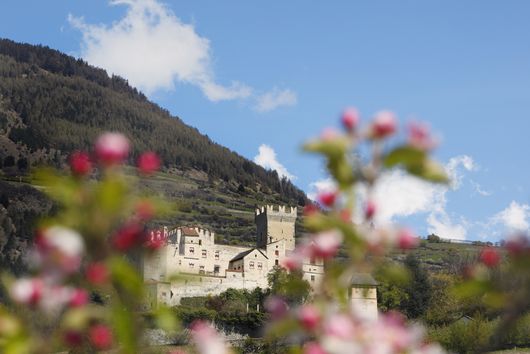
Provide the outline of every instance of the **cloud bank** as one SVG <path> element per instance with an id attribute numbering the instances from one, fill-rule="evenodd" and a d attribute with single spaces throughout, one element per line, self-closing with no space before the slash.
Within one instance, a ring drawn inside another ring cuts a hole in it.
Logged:
<path id="1" fill-rule="evenodd" d="M 260 96 L 253 95 L 253 88 L 239 81 L 223 84 L 217 82 L 212 65 L 212 53 L 210 40 L 198 34 L 193 25 L 184 23 L 165 5 L 155 0 L 111 0 L 110 5 L 125 5 L 127 9 L 125 16 L 109 25 L 101 24 L 89 24 L 81 17 L 69 15 L 68 20 L 71 25 L 82 32 L 81 56 L 88 62 L 127 79 L 130 84 L 150 94 L 158 90 L 173 90 L 175 82 L 191 84 L 199 88 L 206 97 L 213 102 L 238 99 L 251 99 L 256 102 L 255 109 L 260 112 L 266 112 L 282 106 L 291 106 L 296 104 L 296 94 L 288 89 L 282 90 L 275 89 Z"/>

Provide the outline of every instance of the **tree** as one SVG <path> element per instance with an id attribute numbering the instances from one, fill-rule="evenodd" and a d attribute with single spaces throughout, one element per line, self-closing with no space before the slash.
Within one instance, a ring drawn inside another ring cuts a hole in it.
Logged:
<path id="1" fill-rule="evenodd" d="M 408 318 L 418 318 L 424 315 L 428 308 L 432 297 L 432 286 L 427 272 L 420 264 L 419 260 L 413 253 L 409 253 L 405 260 L 405 265 L 411 276 L 411 280 L 406 289 L 409 298 L 405 301 L 403 309 Z"/>
<path id="2" fill-rule="evenodd" d="M 303 275 L 301 271 L 294 271 L 288 272 L 284 267 L 276 266 L 268 273 L 268 283 L 270 291 L 270 294 L 282 297 L 289 305 L 302 304 L 309 296 L 311 287 L 308 281 L 303 279 Z"/>

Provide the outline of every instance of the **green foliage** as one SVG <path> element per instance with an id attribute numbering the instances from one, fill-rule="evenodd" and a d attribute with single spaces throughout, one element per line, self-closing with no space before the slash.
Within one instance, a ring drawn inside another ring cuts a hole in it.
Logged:
<path id="1" fill-rule="evenodd" d="M 425 180 L 437 183 L 447 183 L 449 180 L 443 166 L 429 158 L 427 152 L 412 146 L 404 145 L 396 148 L 391 151 L 385 156 L 383 160 L 386 167 L 389 168 L 397 166 L 401 166 L 409 173 Z"/>
<path id="2" fill-rule="evenodd" d="M 269 171 L 216 143 L 195 129 L 184 124 L 180 118 L 171 116 L 168 111 L 148 101 L 144 95 L 128 85 L 126 80 L 115 76 L 109 77 L 105 71 L 90 66 L 86 63 L 46 47 L 21 44 L 5 39 L 0 39 L 0 114 L 3 122 L 12 116 L 18 122 L 6 130 L 6 137 L 16 146 L 28 148 L 27 156 L 11 156 L 3 166 L 14 166 L 17 158 L 21 159 L 20 170 L 25 170 L 28 164 L 39 157 L 44 163 L 52 163 L 56 157 L 50 150 L 51 145 L 63 155 L 77 149 L 89 150 L 95 137 L 104 131 L 120 131 L 129 137 L 133 147 L 130 162 L 134 161 L 141 151 L 152 150 L 161 156 L 165 167 L 176 167 L 181 170 L 197 170 L 205 172 L 211 178 L 216 178 L 226 181 L 235 181 L 237 185 L 255 188 L 259 185 L 280 194 L 291 204 L 305 203 L 306 195 L 286 179 L 281 180 L 275 171 Z"/>
<path id="3" fill-rule="evenodd" d="M 470 353 L 479 352 L 479 350 L 487 345 L 490 337 L 493 333 L 493 323 L 487 321 L 482 318 L 478 317 L 474 319 L 463 318 L 445 327 L 440 327 L 432 329 L 429 334 L 431 339 L 438 342 L 448 350 L 458 353 Z"/>
<path id="4" fill-rule="evenodd" d="M 451 289 L 453 288 L 456 281 L 456 277 L 446 273 L 434 273 L 430 275 L 430 280 L 432 287 L 432 295 L 430 303 L 425 313 L 424 318 L 427 323 L 431 325 L 443 325 L 453 322 L 462 312 L 462 304 L 452 292 Z"/>
<path id="5" fill-rule="evenodd" d="M 411 280 L 406 288 L 407 295 L 408 295 L 403 307 L 404 312 L 408 318 L 417 318 L 422 316 L 428 310 L 432 296 L 432 286 L 427 272 L 420 264 L 418 260 L 413 253 L 410 253 L 405 260 L 405 265 L 411 276 Z"/>
<path id="6" fill-rule="evenodd" d="M 303 279 L 303 274 L 299 271 L 295 271 L 287 272 L 284 267 L 276 266 L 268 273 L 268 281 L 270 292 L 270 294 L 282 297 L 288 304 L 294 305 L 303 303 L 309 297 L 311 286 L 307 281 Z"/>

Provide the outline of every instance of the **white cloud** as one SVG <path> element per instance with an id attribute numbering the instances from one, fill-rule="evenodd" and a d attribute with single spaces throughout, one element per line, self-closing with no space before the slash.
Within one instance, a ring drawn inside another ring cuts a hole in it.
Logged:
<path id="1" fill-rule="evenodd" d="M 166 6 L 156 0 L 111 0 L 110 5 L 126 5 L 127 9 L 125 16 L 109 25 L 86 23 L 83 17 L 67 16 L 70 24 L 82 32 L 81 56 L 91 64 L 98 66 L 127 79 L 130 84 L 139 88 L 150 94 L 159 89 L 173 90 L 175 82 L 187 83 L 199 87 L 205 96 L 212 101 L 217 101 L 250 98 L 254 89 L 236 80 L 225 86 L 217 82 L 212 66 L 212 57 L 210 40 L 198 34 L 193 25 L 184 23 Z M 261 111 L 267 111 L 285 105 L 296 105 L 296 95 L 290 90 L 279 91 L 275 89 L 270 93 L 257 97 Z"/>
<path id="2" fill-rule="evenodd" d="M 482 196 L 491 196 L 492 194 L 493 193 L 482 188 L 482 187 L 480 184 L 472 180 L 470 180 L 470 182 L 476 192 Z"/>
<path id="3" fill-rule="evenodd" d="M 527 231 L 529 228 L 530 208 L 529 204 L 520 204 L 514 201 L 512 201 L 508 207 L 495 215 L 490 219 L 491 223 L 496 224 L 501 224 L 509 231 Z"/>
<path id="4" fill-rule="evenodd" d="M 262 144 L 259 148 L 259 153 L 254 158 L 254 162 L 259 165 L 267 169 L 275 170 L 281 178 L 285 177 L 290 180 L 296 179 L 296 177 L 288 172 L 285 166 L 282 165 L 277 159 L 276 153 L 273 148 L 266 144 Z"/>
<path id="5" fill-rule="evenodd" d="M 258 112 L 267 112 L 275 109 L 281 106 L 293 106 L 297 104 L 297 95 L 292 91 L 288 89 L 280 90 L 278 88 L 274 88 L 274 89 L 264 94 L 257 97 L 257 102 L 255 108 Z"/>
<path id="6" fill-rule="evenodd" d="M 428 230 L 429 234 L 434 234 L 439 236 L 443 238 L 448 238 L 462 240 L 466 239 L 467 234 L 467 230 L 469 226 L 467 222 L 463 221 L 459 224 L 453 222 L 445 210 L 442 211 L 430 213 L 427 219 L 428 226 Z"/>
<path id="7" fill-rule="evenodd" d="M 447 174 L 449 175 L 451 182 L 451 187 L 456 190 L 461 186 L 463 179 L 463 174 L 460 168 L 463 168 L 468 171 L 474 171 L 478 169 L 478 167 L 474 161 L 471 156 L 465 155 L 460 155 L 450 159 L 446 166 L 445 166 Z"/>
<path id="8" fill-rule="evenodd" d="M 432 211 L 437 211 L 445 207 L 445 197 L 446 187 L 429 183 L 409 175 L 402 171 L 396 169 L 383 174 L 374 187 L 372 198 L 378 207 L 375 221 L 378 223 L 390 223 L 397 217 L 405 217 L 420 213 L 424 213 Z"/>

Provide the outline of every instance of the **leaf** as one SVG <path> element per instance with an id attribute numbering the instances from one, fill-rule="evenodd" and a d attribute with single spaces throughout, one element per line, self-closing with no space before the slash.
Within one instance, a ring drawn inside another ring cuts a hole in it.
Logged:
<path id="1" fill-rule="evenodd" d="M 440 183 L 445 184 L 449 182 L 449 178 L 443 166 L 433 160 L 427 159 L 423 164 L 416 166 L 415 165 L 407 167 L 407 171 L 412 174 L 425 180 L 435 183 Z"/>
<path id="2" fill-rule="evenodd" d="M 327 140 L 315 140 L 304 144 L 303 148 L 305 151 L 319 153 L 325 155 L 329 158 L 337 158 L 345 154 L 349 148 L 350 144 L 349 140 L 343 137 L 338 137 L 333 139 Z"/>
<path id="3" fill-rule="evenodd" d="M 385 167 L 390 168 L 400 164 L 406 166 L 417 165 L 421 165 L 424 161 L 426 159 L 426 155 L 425 151 L 416 148 L 408 145 L 404 145 L 398 147 L 391 151 L 383 158 L 383 162 Z"/>
<path id="4" fill-rule="evenodd" d="M 155 314 L 155 321 L 158 328 L 162 329 L 167 332 L 173 332 L 177 330 L 179 326 L 175 313 L 168 307 L 164 306 L 160 306 L 157 310 Z"/>
<path id="5" fill-rule="evenodd" d="M 114 179 L 108 179 L 100 183 L 95 191 L 97 205 L 105 212 L 111 214 L 115 214 L 119 212 L 124 207 L 124 203 L 127 190 L 125 183 L 121 180 L 113 178 Z"/>
<path id="6" fill-rule="evenodd" d="M 122 258 L 115 257 L 110 260 L 110 268 L 113 280 L 122 288 L 129 292 L 132 296 L 138 297 L 142 295 L 143 289 L 143 284 L 142 280 L 136 271 L 129 262 Z"/>
<path id="7" fill-rule="evenodd" d="M 448 183 L 449 179 L 443 166 L 428 157 L 425 151 L 407 145 L 403 145 L 396 148 L 387 154 L 383 159 L 383 163 L 385 167 L 390 168 L 402 165 L 407 172 L 415 176 L 434 183 Z"/>
<path id="8" fill-rule="evenodd" d="M 120 303 L 116 302 L 112 307 L 112 319 L 115 331 L 122 347 L 122 352 L 132 354 L 137 353 L 136 349 L 137 345 L 137 341 L 135 327 L 135 320 L 132 312 L 129 311 L 122 307 Z"/>

